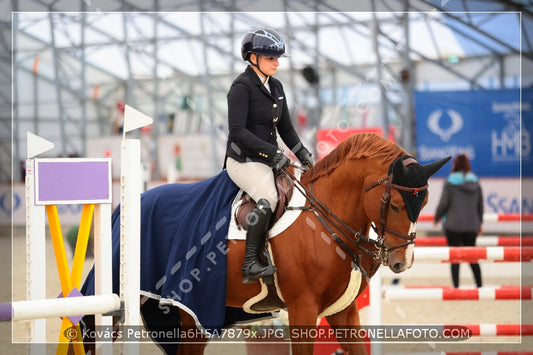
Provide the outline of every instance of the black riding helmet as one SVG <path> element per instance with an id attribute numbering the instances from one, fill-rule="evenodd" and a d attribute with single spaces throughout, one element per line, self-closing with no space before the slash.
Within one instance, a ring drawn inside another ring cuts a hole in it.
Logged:
<path id="1" fill-rule="evenodd" d="M 285 54 L 285 43 L 281 35 L 271 29 L 261 27 L 263 28 L 256 28 L 248 32 L 244 37 L 241 44 L 241 53 L 243 60 L 248 61 L 251 53 L 259 55 L 278 58 Z"/>

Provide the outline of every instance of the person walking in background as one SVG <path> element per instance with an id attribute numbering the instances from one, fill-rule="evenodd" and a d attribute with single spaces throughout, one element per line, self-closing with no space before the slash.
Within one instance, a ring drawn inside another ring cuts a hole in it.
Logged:
<path id="1" fill-rule="evenodd" d="M 443 227 L 449 246 L 475 246 L 477 235 L 482 233 L 483 203 L 483 196 L 478 177 L 471 170 L 470 161 L 464 153 L 456 157 L 453 162 L 451 174 L 447 177 L 435 215 L 434 220 L 435 226 L 442 220 Z M 482 287 L 482 282 L 480 266 L 476 263 L 470 264 L 477 287 Z M 459 264 L 451 264 L 451 271 L 454 288 L 459 287 Z"/>

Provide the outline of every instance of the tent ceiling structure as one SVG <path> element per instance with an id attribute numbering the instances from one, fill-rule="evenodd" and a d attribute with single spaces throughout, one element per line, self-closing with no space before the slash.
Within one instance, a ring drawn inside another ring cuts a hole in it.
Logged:
<path id="1" fill-rule="evenodd" d="M 13 124 L 13 137 L 0 136 L 0 181 L 7 181 L 9 152 L 13 150 L 13 161 L 18 162 L 25 156 L 23 140 L 28 129 L 55 142 L 55 155 L 84 154 L 87 138 L 110 134 L 118 103 L 127 102 L 155 118 L 154 135 L 163 134 L 165 117 L 178 110 L 191 109 L 200 118 L 186 129 L 213 135 L 213 140 L 220 140 L 225 128 L 225 95 L 233 77 L 245 67 L 240 54 L 240 38 L 253 26 L 269 26 L 285 34 L 290 57 L 283 60 L 279 74 L 286 86 L 294 112 L 303 107 L 308 113 L 310 127 L 327 127 L 323 116 L 336 107 L 354 105 L 373 105 L 381 107 L 375 122 L 387 131 L 390 124 L 399 127 L 398 140 L 408 151 L 413 150 L 412 93 L 414 89 L 485 89 L 533 85 L 533 34 L 527 30 L 533 27 L 533 1 L 460 1 L 398 0 L 360 1 L 348 8 L 339 0 L 296 1 L 271 0 L 266 8 L 264 1 L 154 1 L 83 1 L 75 8 L 66 1 L 24 0 L 11 2 L 12 18 L 0 20 L 2 28 L 12 29 L 12 39 L 3 34 L 0 43 L 2 53 L 0 71 L 13 84 L 13 99 L 2 95 L 2 128 Z M 308 83 L 300 72 L 307 65 L 321 78 L 317 84 Z M 359 96 L 370 96 L 365 100 L 341 94 L 340 89 L 349 92 L 360 87 Z M 11 53 L 13 58 L 12 79 L 8 69 Z M 12 122 L 6 114 L 13 101 Z M 368 94 L 379 89 L 378 97 Z"/>

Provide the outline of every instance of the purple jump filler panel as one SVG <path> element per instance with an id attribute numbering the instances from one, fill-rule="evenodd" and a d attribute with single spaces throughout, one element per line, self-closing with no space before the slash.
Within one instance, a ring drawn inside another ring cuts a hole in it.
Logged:
<path id="1" fill-rule="evenodd" d="M 11 321 L 13 317 L 13 308 L 11 303 L 0 303 L 0 322 Z"/>
<path id="2" fill-rule="evenodd" d="M 35 181 L 36 205 L 58 204 L 111 203 L 111 160 L 108 158 L 96 159 L 35 159 Z"/>

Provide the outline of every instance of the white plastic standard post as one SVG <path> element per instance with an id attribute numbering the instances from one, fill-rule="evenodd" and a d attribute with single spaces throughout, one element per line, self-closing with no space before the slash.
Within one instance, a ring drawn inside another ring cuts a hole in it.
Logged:
<path id="1" fill-rule="evenodd" d="M 125 309 L 124 320 L 124 326 L 135 327 L 141 326 L 140 311 L 140 212 L 140 196 L 143 184 L 142 175 L 140 140 L 136 139 L 126 139 L 126 133 L 150 124 L 154 121 L 148 116 L 128 105 L 125 105 L 123 134 L 121 149 L 121 216 L 120 225 L 121 231 L 120 236 L 121 240 L 120 253 L 120 290 Z M 139 354 L 139 344 L 131 339 L 128 343 L 122 346 L 122 352 L 126 354 Z"/>
<path id="2" fill-rule="evenodd" d="M 35 206 L 35 183 L 34 179 L 35 167 L 35 159 L 26 159 L 26 177 L 25 181 L 26 197 L 26 258 L 27 300 L 44 300 L 46 297 L 46 257 L 45 252 L 46 248 L 45 241 L 45 206 Z M 28 341 L 31 354 L 45 354 L 45 347 L 37 345 L 46 342 L 46 319 L 34 319 L 29 323 L 28 332 Z"/>
<path id="3" fill-rule="evenodd" d="M 380 267 L 371 279 L 369 285 L 370 289 L 369 318 L 369 324 L 373 326 L 381 326 L 382 322 L 382 272 Z M 377 342 L 376 339 L 371 339 L 371 355 L 383 355 L 383 345 L 381 342 Z"/>
<path id="4" fill-rule="evenodd" d="M 130 327 L 141 326 L 140 311 L 140 199 L 142 181 L 140 154 L 140 140 L 134 139 L 125 139 L 122 141 L 121 164 L 121 211 L 120 225 L 121 231 L 120 235 L 121 241 L 120 254 L 120 296 L 124 303 L 125 310 L 124 325 Z M 138 344 L 127 343 L 127 354 L 138 353 Z"/>
<path id="5" fill-rule="evenodd" d="M 111 229 L 111 204 L 96 204 L 94 212 L 94 248 L 95 270 L 95 295 L 107 295 L 112 294 L 112 273 L 108 271 L 112 270 L 112 252 Z M 95 315 L 95 325 L 97 328 L 102 327 L 113 327 L 113 316 L 105 316 L 99 313 Z M 112 344 L 107 343 L 96 344 L 96 355 L 113 354 Z"/>
<path id="6" fill-rule="evenodd" d="M 45 206 L 35 206 L 35 162 L 34 157 L 40 154 L 48 151 L 54 148 L 54 144 L 47 140 L 31 133 L 27 131 L 26 138 L 27 144 L 26 177 L 25 181 L 26 195 L 26 235 L 27 291 L 27 300 L 42 300 L 46 298 L 46 276 L 45 233 Z M 28 331 L 29 354 L 45 354 L 45 347 L 39 344 L 46 343 L 46 320 L 42 319 L 36 319 L 31 321 Z"/>

